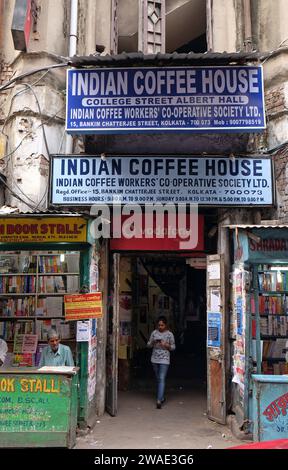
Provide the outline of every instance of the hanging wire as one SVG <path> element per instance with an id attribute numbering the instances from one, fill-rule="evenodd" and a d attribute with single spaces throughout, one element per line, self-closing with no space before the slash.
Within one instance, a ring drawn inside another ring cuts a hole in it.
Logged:
<path id="1" fill-rule="evenodd" d="M 51 69 L 67 67 L 70 64 L 67 62 L 65 63 L 52 65 L 39 68 L 19 75 L 11 79 L 6 83 L 4 85 L 0 86 L 0 92 L 6 89 L 11 86 L 11 85 L 17 81 L 27 77 L 44 70 L 51 70 Z"/>
<path id="2" fill-rule="evenodd" d="M 0 174 L 0 180 L 1 182 L 12 195 L 20 201 L 29 207 L 34 211 L 34 206 L 33 206 L 29 203 L 25 202 L 18 194 L 14 192 L 2 177 Z"/>

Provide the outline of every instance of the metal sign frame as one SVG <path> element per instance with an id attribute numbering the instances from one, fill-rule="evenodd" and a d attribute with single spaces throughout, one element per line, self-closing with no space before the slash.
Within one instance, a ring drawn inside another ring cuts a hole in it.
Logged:
<path id="1" fill-rule="evenodd" d="M 263 76 L 263 66 L 215 66 L 205 67 L 198 66 L 194 67 L 140 67 L 118 68 L 78 69 L 67 69 L 66 132 L 73 134 L 110 134 L 187 131 L 191 132 L 259 132 L 266 128 Z M 228 83 L 227 70 L 234 76 Z M 257 77 L 251 77 L 252 68 L 257 72 Z M 243 77 L 247 73 L 248 77 Z"/>
<path id="2" fill-rule="evenodd" d="M 270 168 L 269 183 L 271 186 L 271 201 L 267 203 L 255 200 L 259 196 L 255 195 L 247 201 L 249 193 L 246 198 L 244 193 L 241 195 L 239 190 L 227 187 L 226 190 L 231 192 L 234 191 L 232 201 L 229 193 L 227 194 L 226 201 L 220 201 L 219 196 L 219 191 L 217 191 L 217 197 L 211 197 L 208 195 L 204 197 L 198 197 L 196 192 L 194 196 L 184 198 L 185 195 L 183 191 L 189 191 L 181 185 L 179 187 L 181 198 L 170 200 L 169 203 L 188 204 L 197 204 L 202 207 L 250 207 L 254 206 L 261 207 L 270 207 L 275 205 L 274 164 L 270 156 L 262 155 L 254 155 L 245 157 L 241 155 L 235 159 L 253 160 L 258 159 L 262 161 L 266 160 L 270 160 Z M 166 204 L 167 200 L 147 201 L 144 198 L 136 200 L 119 198 L 117 202 L 115 198 L 110 200 L 103 198 L 101 199 L 94 195 L 90 201 L 85 199 L 86 190 L 85 185 L 81 184 L 81 188 L 72 189 L 67 186 L 67 195 L 71 190 L 71 194 L 75 196 L 72 201 L 62 199 L 57 202 L 53 196 L 54 188 L 53 182 L 55 175 L 55 163 L 57 159 L 88 159 L 96 158 L 100 160 L 100 155 L 87 155 L 83 154 L 77 155 L 64 155 L 56 154 L 51 156 L 50 160 L 49 183 L 49 202 L 51 206 L 91 206 L 95 204 L 106 204 L 111 205 L 116 203 L 123 204 L 131 203 L 134 204 L 153 204 L 157 202 Z M 194 159 L 201 163 L 206 159 L 224 159 L 230 161 L 228 156 L 205 155 L 205 157 L 197 155 L 175 155 L 171 156 L 159 155 L 155 156 L 147 155 L 111 155 L 107 154 L 105 157 L 107 164 L 110 164 L 108 159 L 121 159 L 124 163 L 133 158 L 140 159 L 164 159 L 174 159 L 176 161 L 181 158 L 186 159 Z M 197 179 L 201 175 L 197 174 L 197 176 L 193 175 L 183 175 L 183 178 Z M 220 175 L 210 176 L 203 175 L 207 179 L 211 178 L 220 179 Z M 99 187 L 99 191 L 103 191 L 104 187 L 104 181 Z M 77 197 L 79 190 L 83 198 Z M 166 185 L 162 187 L 168 190 L 169 186 Z M 139 174 L 134 177 L 134 179 L 139 179 Z M 241 178 L 244 182 L 245 177 L 242 174 Z M 130 174 L 120 176 L 124 178 Z M 91 185 L 89 191 L 93 191 Z M 214 190 L 218 189 L 216 184 Z M 150 178 L 151 174 L 146 177 Z M 74 178 L 78 178 L 77 174 Z M 249 191 L 249 188 L 244 191 Z"/>

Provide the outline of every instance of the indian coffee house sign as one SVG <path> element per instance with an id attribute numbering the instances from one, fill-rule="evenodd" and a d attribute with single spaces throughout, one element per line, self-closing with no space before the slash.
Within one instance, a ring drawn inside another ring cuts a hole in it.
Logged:
<path id="1" fill-rule="evenodd" d="M 272 162 L 270 158 L 256 157 L 221 157 L 213 156 L 209 157 L 189 156 L 108 156 L 103 159 L 99 156 L 71 155 L 54 155 L 51 161 L 51 184 L 50 197 L 52 205 L 78 206 L 119 203 L 124 204 L 187 203 L 205 206 L 272 206 L 273 200 Z"/>
<path id="2" fill-rule="evenodd" d="M 232 131 L 251 132 L 260 131 L 265 128 L 265 120 L 262 66 L 232 66 L 230 67 L 185 67 L 125 68 L 73 69 L 67 71 L 67 94 L 66 131 L 71 134 L 88 133 L 113 133 L 187 131 Z"/>

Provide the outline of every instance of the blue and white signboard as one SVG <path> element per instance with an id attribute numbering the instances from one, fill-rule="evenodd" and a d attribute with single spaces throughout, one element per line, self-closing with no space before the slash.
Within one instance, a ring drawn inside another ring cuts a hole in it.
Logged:
<path id="1" fill-rule="evenodd" d="M 192 156 L 106 156 L 104 160 L 98 155 L 93 156 L 89 155 L 54 155 L 51 161 L 51 203 L 68 206 L 121 203 L 125 204 L 130 203 L 147 204 L 162 203 L 191 203 L 210 206 L 268 206 L 273 204 L 272 162 L 270 158 L 219 157 L 215 156 L 206 157 Z"/>
<path id="2" fill-rule="evenodd" d="M 66 130 L 70 133 L 103 133 L 185 131 L 259 131 L 265 128 L 265 121 L 262 66 L 235 66 L 233 67 L 194 67 L 128 68 L 71 69 L 67 71 L 67 95 Z"/>
<path id="3" fill-rule="evenodd" d="M 207 343 L 208 347 L 220 347 L 221 345 L 221 324 L 222 322 L 221 313 L 209 312 L 207 312 Z"/>

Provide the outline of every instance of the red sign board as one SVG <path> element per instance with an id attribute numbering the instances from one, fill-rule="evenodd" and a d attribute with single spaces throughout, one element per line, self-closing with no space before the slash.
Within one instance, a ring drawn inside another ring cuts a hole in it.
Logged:
<path id="1" fill-rule="evenodd" d="M 64 295 L 65 319 L 66 321 L 73 320 L 81 320 L 85 319 L 101 317 L 102 315 L 102 292 L 95 292 L 97 293 L 79 294 Z"/>
<path id="2" fill-rule="evenodd" d="M 15 0 L 14 12 L 13 17 L 11 30 L 15 49 L 16 50 L 26 51 L 28 46 L 32 22 L 31 4 L 31 0 Z"/>
<path id="3" fill-rule="evenodd" d="M 154 213 L 153 233 L 151 238 L 151 230 L 150 233 L 150 237 L 147 237 L 148 232 L 145 226 L 145 215 L 142 213 L 142 227 L 135 237 L 129 238 L 123 236 L 123 225 L 130 216 L 122 216 L 121 222 L 122 234 L 117 233 L 115 238 L 113 223 L 112 224 L 110 244 L 110 249 L 117 251 L 204 251 L 204 216 L 200 214 L 196 217 L 198 222 L 194 224 L 189 222 L 193 220 L 189 214 L 186 215 L 186 231 L 188 235 L 185 239 L 182 233 L 181 237 L 178 230 L 178 225 L 176 225 L 176 229 L 172 226 L 167 213 L 164 213 L 164 226 L 158 225 L 157 227 L 156 217 Z M 191 249 L 187 242 L 191 239 L 195 239 L 197 235 L 197 241 Z M 183 242 L 187 245 L 185 249 Z M 197 234 L 195 234 L 195 230 L 197 230 Z M 193 231 L 193 237 L 191 235 Z M 162 237 L 159 236 L 161 233 Z"/>

